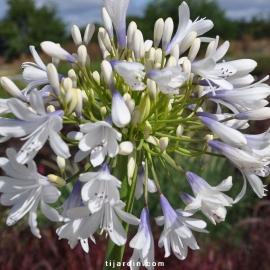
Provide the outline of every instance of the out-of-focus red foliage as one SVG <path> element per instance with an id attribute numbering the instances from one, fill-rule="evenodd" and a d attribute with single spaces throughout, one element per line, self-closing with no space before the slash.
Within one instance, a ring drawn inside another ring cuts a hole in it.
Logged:
<path id="1" fill-rule="evenodd" d="M 158 234 L 155 238 L 155 257 L 157 262 L 164 262 L 164 266 L 154 268 L 157 269 L 176 270 L 180 269 L 187 270 L 192 270 L 196 269 L 203 270 L 269 270 L 270 268 L 270 214 L 270 201 L 264 200 L 259 203 L 254 209 L 254 216 L 235 224 L 228 235 L 222 241 L 214 242 L 207 246 L 200 242 L 201 251 L 195 251 L 189 250 L 187 258 L 183 261 L 179 261 L 172 255 L 168 258 L 164 258 L 164 249 L 157 248 Z M 65 239 L 58 241 L 54 228 L 42 229 L 42 239 L 38 239 L 32 236 L 28 228 L 21 230 L 12 227 L 1 230 L 0 253 L 0 270 L 14 270 L 18 269 L 23 270 L 67 270 L 97 270 L 102 269 L 104 257 L 106 252 L 107 239 L 97 236 L 97 245 L 91 242 L 89 254 L 85 253 L 79 244 L 72 250 Z M 127 262 L 132 255 L 133 250 L 127 244 L 123 261 Z M 242 234 L 242 238 L 240 242 L 236 244 L 234 237 L 237 230 L 241 230 Z M 130 269 L 125 266 L 123 270 Z"/>

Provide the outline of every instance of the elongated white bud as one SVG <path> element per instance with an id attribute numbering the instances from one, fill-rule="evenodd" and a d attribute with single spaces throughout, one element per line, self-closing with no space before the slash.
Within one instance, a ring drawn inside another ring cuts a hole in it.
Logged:
<path id="1" fill-rule="evenodd" d="M 180 60 L 179 59 L 180 54 L 179 45 L 178 44 L 174 44 L 172 47 L 170 54 L 170 55 L 175 57 L 176 61 Z"/>
<path id="2" fill-rule="evenodd" d="M 132 153 L 134 148 L 134 146 L 132 142 L 128 141 L 123 141 L 125 142 L 121 142 L 119 145 L 119 154 L 122 155 L 128 155 Z"/>
<path id="3" fill-rule="evenodd" d="M 75 71 L 73 70 L 75 69 L 70 69 L 68 72 L 68 76 L 72 81 L 72 85 L 75 89 L 77 86 L 77 76 Z"/>
<path id="4" fill-rule="evenodd" d="M 149 93 L 150 98 L 153 100 L 157 99 L 156 98 L 157 92 L 156 85 L 155 81 L 151 80 L 152 79 L 147 79 L 147 85 Z"/>
<path id="5" fill-rule="evenodd" d="M 130 99 L 126 101 L 126 104 L 130 112 L 131 115 L 133 111 L 134 111 L 135 105 L 135 100 L 134 99 Z"/>
<path id="6" fill-rule="evenodd" d="M 161 138 L 160 138 L 159 142 L 159 146 L 162 152 L 166 150 L 168 146 L 169 141 L 168 137 L 163 137 Z"/>
<path id="7" fill-rule="evenodd" d="M 87 58 L 87 50 L 85 46 L 86 45 L 80 45 L 78 48 L 77 53 L 78 57 L 78 61 L 81 66 L 84 67 L 86 66 Z"/>
<path id="8" fill-rule="evenodd" d="M 85 30 L 83 41 L 83 43 L 86 47 L 89 43 L 90 42 L 95 30 L 95 25 L 90 23 L 91 24 L 88 24 Z"/>
<path id="9" fill-rule="evenodd" d="M 128 178 L 128 182 L 131 187 L 132 184 L 132 180 L 135 168 L 136 162 L 136 152 L 134 149 L 133 151 L 130 155 L 129 153 L 128 158 L 127 170 Z"/>
<path id="10" fill-rule="evenodd" d="M 146 121 L 144 128 L 144 138 L 147 139 L 152 132 L 152 127 L 150 123 L 148 122 L 150 121 Z"/>
<path id="11" fill-rule="evenodd" d="M 183 63 L 182 69 L 183 67 L 183 72 L 187 72 L 188 73 L 188 77 L 190 77 L 191 69 L 191 63 L 189 59 L 185 59 Z"/>
<path id="12" fill-rule="evenodd" d="M 127 45 L 128 49 L 131 49 L 132 51 L 133 47 L 133 37 L 134 33 L 137 29 L 137 24 L 133 21 L 131 22 L 130 23 L 128 27 L 127 34 Z"/>
<path id="13" fill-rule="evenodd" d="M 11 95 L 23 101 L 27 100 L 26 99 L 26 98 L 21 92 L 19 89 L 9 78 L 5 77 L 1 77 L 1 84 L 4 89 Z"/>
<path id="14" fill-rule="evenodd" d="M 112 22 L 110 17 L 106 9 L 105 8 L 104 6 L 102 9 L 102 19 L 104 27 L 108 33 L 110 39 L 112 39 L 114 37 L 113 30 Z"/>
<path id="15" fill-rule="evenodd" d="M 62 89 L 61 93 L 64 95 L 71 89 L 73 88 L 72 80 L 69 78 L 64 78 L 63 80 L 62 78 L 61 85 L 61 91 Z"/>
<path id="16" fill-rule="evenodd" d="M 130 123 L 131 117 L 128 107 L 127 107 L 123 98 L 120 93 L 116 90 L 113 91 L 112 106 L 112 120 L 114 124 L 118 127 L 124 127 Z"/>
<path id="17" fill-rule="evenodd" d="M 45 41 L 40 44 L 40 45 L 43 51 L 48 55 L 52 57 L 54 57 L 58 59 L 72 63 L 76 63 L 76 59 L 72 55 L 62 48 L 60 47 L 55 43 L 49 41 Z"/>
<path id="18" fill-rule="evenodd" d="M 125 93 L 123 96 L 123 98 L 125 101 L 126 103 L 126 101 L 131 99 L 131 97 L 129 93 Z"/>
<path id="19" fill-rule="evenodd" d="M 176 130 L 176 135 L 177 137 L 181 137 L 182 133 L 183 135 L 184 127 L 181 125 L 179 125 Z"/>
<path id="20" fill-rule="evenodd" d="M 215 45 L 216 41 L 213 41 L 208 44 L 206 52 L 205 57 L 208 57 L 211 53 Z"/>
<path id="21" fill-rule="evenodd" d="M 156 50 L 155 53 L 155 60 L 154 58 L 155 62 L 156 63 L 157 63 L 161 64 L 162 58 L 162 51 L 160 48 Z"/>
<path id="22" fill-rule="evenodd" d="M 170 17 L 165 20 L 163 33 L 162 40 L 162 50 L 165 51 L 167 50 L 167 48 L 172 36 L 174 26 L 172 18 L 171 19 Z"/>
<path id="23" fill-rule="evenodd" d="M 102 35 L 99 31 L 98 36 L 98 40 L 99 46 L 104 60 L 106 56 L 105 55 L 106 52 L 108 52 L 103 42 L 102 37 Z"/>
<path id="24" fill-rule="evenodd" d="M 109 52 L 112 52 L 112 46 L 110 41 L 109 36 L 107 32 L 104 28 L 99 28 L 99 33 L 103 43 L 106 48 Z"/>
<path id="25" fill-rule="evenodd" d="M 189 33 L 184 39 L 181 43 L 180 48 L 179 46 L 180 51 L 180 54 L 184 53 L 192 44 L 193 43 L 197 36 L 197 32 L 193 31 Z"/>
<path id="26" fill-rule="evenodd" d="M 104 118 L 107 112 L 106 106 L 105 108 L 104 106 L 100 108 L 100 113 L 103 118 Z"/>
<path id="27" fill-rule="evenodd" d="M 48 180 L 53 183 L 54 186 L 58 187 L 62 187 L 66 185 L 66 181 L 62 178 L 53 174 L 48 174 L 50 175 L 47 175 Z"/>
<path id="28" fill-rule="evenodd" d="M 63 174 L 65 170 L 66 164 L 66 160 L 63 158 L 59 156 L 57 156 L 56 161 L 61 173 Z"/>
<path id="29" fill-rule="evenodd" d="M 75 91 L 76 97 L 77 95 L 77 100 L 76 105 L 74 109 L 75 112 L 77 117 L 81 117 L 82 115 L 82 107 L 83 103 L 82 92 L 80 89 L 74 89 Z"/>
<path id="30" fill-rule="evenodd" d="M 137 29 L 138 30 L 135 30 L 133 37 L 133 42 L 134 54 L 136 59 L 140 59 L 141 53 L 141 47 L 144 46 L 143 41 L 143 36 L 141 31 Z"/>
<path id="31" fill-rule="evenodd" d="M 71 34 L 74 42 L 77 47 L 80 47 L 78 46 L 82 45 L 82 38 L 79 28 L 75 25 L 73 25 L 71 29 Z"/>
<path id="32" fill-rule="evenodd" d="M 196 38 L 193 42 L 191 46 L 189 51 L 188 58 L 191 61 L 189 62 L 193 62 L 197 55 L 200 48 L 201 42 L 200 38 Z"/>
<path id="33" fill-rule="evenodd" d="M 142 117 L 139 110 L 135 109 L 132 114 L 131 119 L 131 123 L 133 127 L 134 125 L 134 127 L 139 123 L 142 121 Z"/>
<path id="34" fill-rule="evenodd" d="M 152 47 L 149 51 L 149 60 L 150 58 L 153 62 L 155 60 L 155 56 L 156 50 Z"/>
<path id="35" fill-rule="evenodd" d="M 50 64 L 47 65 L 47 75 L 51 86 L 56 96 L 59 96 L 60 94 L 60 86 L 58 73 L 54 65 L 50 63 Z"/>
<path id="36" fill-rule="evenodd" d="M 164 20 L 161 18 L 157 20 L 154 27 L 154 47 L 158 47 L 161 40 L 163 34 L 164 24 Z"/>
<path id="37" fill-rule="evenodd" d="M 100 76 L 99 72 L 95 71 L 93 73 L 93 77 L 97 84 L 100 85 Z"/>
<path id="38" fill-rule="evenodd" d="M 177 65 L 177 64 L 176 60 L 174 56 L 170 56 L 166 64 L 166 67 L 172 67 Z"/>
<path id="39" fill-rule="evenodd" d="M 103 60 L 101 64 L 102 74 L 103 72 L 104 79 L 110 90 L 114 90 L 114 80 L 112 67 L 110 63 L 107 60 Z"/>

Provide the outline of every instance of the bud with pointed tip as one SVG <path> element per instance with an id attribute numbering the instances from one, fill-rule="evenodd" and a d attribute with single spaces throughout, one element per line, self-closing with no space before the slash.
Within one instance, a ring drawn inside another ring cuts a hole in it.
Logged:
<path id="1" fill-rule="evenodd" d="M 197 32 L 193 31 L 191 32 L 187 35 L 186 36 L 181 43 L 180 48 L 179 46 L 180 52 L 180 54 L 183 54 L 192 44 L 196 38 L 197 36 Z"/>
<path id="2" fill-rule="evenodd" d="M 144 138 L 147 139 L 152 132 L 152 127 L 150 123 L 148 122 L 150 121 L 146 121 L 144 128 Z"/>
<path id="3" fill-rule="evenodd" d="M 64 174 L 66 165 L 66 160 L 63 158 L 59 156 L 57 156 L 56 161 L 62 175 Z"/>
<path id="4" fill-rule="evenodd" d="M 156 86 L 156 82 L 150 79 L 147 79 L 147 84 L 149 95 L 152 100 L 155 100 L 156 99 L 157 91 Z"/>
<path id="5" fill-rule="evenodd" d="M 105 108 L 104 106 L 100 108 L 100 113 L 102 117 L 103 118 L 104 118 L 107 112 L 106 106 Z"/>
<path id="6" fill-rule="evenodd" d="M 87 46 L 89 43 L 94 33 L 95 29 L 95 25 L 91 23 L 89 24 L 88 24 L 86 28 L 84 33 L 83 44 Z"/>
<path id="7" fill-rule="evenodd" d="M 159 142 L 159 146 L 162 152 L 166 150 L 168 146 L 169 141 L 168 137 L 163 137 L 161 138 L 160 138 Z"/>
<path id="8" fill-rule="evenodd" d="M 172 35 L 174 26 L 172 18 L 171 19 L 170 17 L 165 20 L 163 33 L 162 40 L 162 50 L 165 51 L 167 50 L 168 45 L 171 40 Z"/>
<path id="9" fill-rule="evenodd" d="M 163 34 L 164 24 L 164 20 L 161 18 L 157 20 L 154 27 L 154 47 L 158 47 L 159 44 L 161 40 Z"/>
<path id="10" fill-rule="evenodd" d="M 72 88 L 73 88 L 72 80 L 69 78 L 64 78 L 63 80 L 62 78 L 61 85 L 62 94 L 65 95 L 65 93 L 66 93 Z"/>
<path id="11" fill-rule="evenodd" d="M 168 67 L 172 67 L 177 65 L 177 62 L 174 56 L 170 56 L 166 64 L 166 69 Z"/>
<path id="12" fill-rule="evenodd" d="M 178 44 L 174 44 L 172 47 L 170 54 L 170 55 L 175 57 L 176 61 L 180 60 L 179 59 L 180 54 L 179 45 Z"/>
<path id="13" fill-rule="evenodd" d="M 111 19 L 105 7 L 103 7 L 102 10 L 102 19 L 104 27 L 108 33 L 110 39 L 113 39 L 114 35 L 113 32 L 113 28 Z"/>
<path id="14" fill-rule="evenodd" d="M 127 173 L 128 178 L 128 182 L 131 187 L 132 184 L 132 180 L 135 168 L 136 162 L 136 150 L 134 149 L 128 156 Z"/>
<path id="15" fill-rule="evenodd" d="M 200 38 L 196 38 L 193 42 L 191 46 L 189 51 L 188 58 L 191 61 L 189 62 L 193 62 L 197 55 L 200 48 L 201 43 L 201 39 Z"/>
<path id="16" fill-rule="evenodd" d="M 127 34 L 127 45 L 128 49 L 131 49 L 132 51 L 133 47 L 133 37 L 134 33 L 137 29 L 137 24 L 133 21 L 131 22 L 130 23 L 128 27 Z"/>
<path id="17" fill-rule="evenodd" d="M 18 87 L 8 78 L 6 77 L 1 77 L 1 84 L 4 89 L 11 95 L 23 101 L 26 101 L 26 97 L 22 94 Z"/>
<path id="18" fill-rule="evenodd" d="M 102 74 L 103 72 L 104 79 L 110 90 L 114 90 L 114 80 L 112 67 L 110 63 L 107 60 L 103 60 L 101 64 Z"/>
<path id="19" fill-rule="evenodd" d="M 87 50 L 85 46 L 86 45 L 80 45 L 78 48 L 77 53 L 78 57 L 78 61 L 81 66 L 84 67 L 86 66 L 87 58 Z"/>
<path id="20" fill-rule="evenodd" d="M 141 48 L 144 47 L 143 40 L 143 36 L 141 31 L 137 29 L 138 30 L 135 30 L 133 37 L 133 44 L 135 59 L 140 59 L 141 55 Z"/>
<path id="21" fill-rule="evenodd" d="M 134 112 L 135 104 L 135 100 L 134 99 L 130 99 L 126 101 L 126 104 L 131 114 L 132 114 L 133 110 Z"/>
<path id="22" fill-rule="evenodd" d="M 68 72 L 68 76 L 72 81 L 72 85 L 75 89 L 77 86 L 77 76 L 74 70 L 75 69 L 70 69 Z"/>
<path id="23" fill-rule="evenodd" d="M 100 84 L 100 76 L 99 72 L 95 71 L 93 73 L 93 78 L 96 82 L 99 86 Z"/>
<path id="24" fill-rule="evenodd" d="M 48 174 L 50 175 L 47 175 L 48 180 L 51 182 L 52 182 L 53 185 L 57 187 L 62 187 L 66 185 L 66 181 L 62 178 L 53 174 Z"/>
<path id="25" fill-rule="evenodd" d="M 184 127 L 181 125 L 179 125 L 176 130 L 176 135 L 178 138 L 181 137 L 182 133 L 183 135 Z"/>

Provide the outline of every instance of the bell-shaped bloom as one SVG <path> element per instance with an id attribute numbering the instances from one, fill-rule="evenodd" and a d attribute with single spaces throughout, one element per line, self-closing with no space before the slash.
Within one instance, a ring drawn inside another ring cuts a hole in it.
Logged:
<path id="1" fill-rule="evenodd" d="M 15 158 L 16 154 L 15 150 L 11 149 L 7 149 L 6 153 L 8 158 L 0 158 L 0 166 L 7 176 L 0 176 L 0 192 L 3 193 L 1 197 L 1 204 L 5 206 L 12 206 L 6 222 L 9 226 L 13 225 L 25 215 L 29 213 L 28 223 L 31 229 L 31 231 L 36 237 L 40 238 L 40 232 L 37 226 L 37 208 L 39 204 L 44 215 L 51 220 L 56 222 L 61 221 L 61 217 L 55 209 L 47 204 L 56 202 L 60 195 L 60 193 L 56 187 L 52 185 L 52 184 L 48 178 L 38 174 L 35 162 L 30 160 L 26 166 L 18 163 Z"/>
<path id="2" fill-rule="evenodd" d="M 129 3 L 129 0 L 103 0 L 105 8 L 109 15 L 111 19 L 115 29 L 117 37 L 117 40 L 119 44 L 122 48 L 126 47 L 126 14 Z"/>
<path id="3" fill-rule="evenodd" d="M 270 156 L 259 156 L 254 153 L 249 153 L 240 149 L 233 147 L 221 142 L 213 140 L 209 140 L 208 145 L 220 153 L 228 158 L 231 162 L 233 164 L 241 171 L 244 177 L 244 185 L 242 190 L 234 201 L 234 203 L 238 201 L 242 198 L 245 193 L 246 187 L 246 181 L 247 179 L 255 192 L 261 199 L 265 194 L 265 190 L 261 180 L 258 176 L 262 176 L 264 177 L 270 175 L 270 168 L 266 165 L 269 165 L 270 161 Z"/>
<path id="4" fill-rule="evenodd" d="M 117 201 L 120 200 L 120 196 L 118 188 L 122 187 L 121 186 L 121 182 L 117 178 L 110 174 L 109 168 L 107 164 L 103 164 L 100 168 L 98 172 L 88 172 L 80 175 L 80 181 L 87 182 L 82 189 L 82 199 L 87 205 L 91 213 L 94 213 L 98 211 L 103 207 L 104 199 Z"/>
<path id="5" fill-rule="evenodd" d="M 121 209 L 125 207 L 125 203 L 121 201 L 116 201 L 112 200 L 110 201 L 106 198 L 104 198 L 104 202 L 101 207 L 99 211 L 94 212 L 82 225 L 80 229 L 79 237 L 82 239 L 86 239 L 87 238 L 95 233 L 97 229 L 101 228 L 101 235 L 104 230 L 105 232 L 109 235 L 111 239 L 115 244 L 120 246 L 125 244 L 127 239 L 127 235 L 123 227 L 118 218 L 119 217 L 127 223 L 134 225 L 139 225 L 140 220 L 131 214 L 127 213 Z"/>
<path id="6" fill-rule="evenodd" d="M 1 127 L 0 134 L 3 136 L 19 137 L 26 136 L 24 140 L 28 139 L 19 152 L 17 156 L 17 161 L 23 164 L 34 158 L 37 153 L 44 145 L 49 136 L 50 141 L 50 145 L 56 155 L 66 158 L 70 157 L 69 149 L 66 143 L 62 139 L 58 133 L 62 128 L 62 121 L 63 111 L 59 110 L 47 114 L 45 111 L 43 100 L 39 92 L 33 89 L 30 94 L 30 103 L 31 107 L 29 107 L 24 103 L 17 99 L 12 99 L 8 100 L 7 104 L 10 110 L 18 119 L 10 119 L 0 118 L 0 123 Z"/>
<path id="7" fill-rule="evenodd" d="M 244 135 L 240 132 L 223 124 L 208 117 L 203 117 L 202 115 L 201 120 L 201 122 L 205 125 L 211 130 L 221 139 L 226 143 L 234 147 L 241 147 L 247 144 L 247 141 Z"/>
<path id="8" fill-rule="evenodd" d="M 101 164 L 104 160 L 107 153 L 110 157 L 114 157 L 118 154 L 119 148 L 117 141 L 121 141 L 121 134 L 114 129 L 111 124 L 110 118 L 106 118 L 105 121 L 101 121 L 93 123 L 89 123 L 81 125 L 80 128 L 81 132 L 86 133 L 80 140 L 79 145 L 80 149 L 75 156 L 75 163 L 80 161 L 87 156 L 90 155 L 90 161 L 95 167 Z"/>
<path id="9" fill-rule="evenodd" d="M 210 219 L 213 224 L 216 224 L 216 222 L 220 222 L 225 220 L 226 214 L 226 210 L 225 206 L 231 206 L 233 203 L 233 199 L 222 193 L 221 191 L 228 191 L 232 186 L 232 177 L 230 176 L 226 179 L 221 182 L 218 186 L 214 187 L 210 186 L 204 179 L 195 174 L 191 172 L 187 172 L 186 176 L 196 198 L 189 204 L 187 206 L 184 210 L 200 209 L 204 215 Z"/>
<path id="10" fill-rule="evenodd" d="M 160 197 L 160 202 L 164 216 L 158 217 L 156 219 L 157 224 L 160 226 L 164 225 L 164 228 L 159 240 L 158 245 L 160 247 L 164 246 L 165 252 L 165 257 L 170 256 L 171 252 L 171 248 L 176 257 L 181 260 L 185 259 L 188 251 L 188 247 L 194 250 L 199 249 L 199 247 L 190 229 L 201 232 L 208 232 L 204 229 L 206 226 L 206 222 L 197 219 L 189 218 L 192 214 L 191 212 L 180 210 L 182 209 L 174 210 L 168 201 L 162 194 Z"/>
<path id="11" fill-rule="evenodd" d="M 145 180 L 145 174 L 144 163 L 138 170 L 137 182 L 136 183 L 135 196 L 137 200 L 142 196 L 143 192 L 143 187 Z M 155 185 L 154 181 L 148 178 L 148 191 L 151 193 L 153 193 L 157 191 L 156 185 Z"/>
<path id="12" fill-rule="evenodd" d="M 131 115 L 129 110 L 121 94 L 116 90 L 114 90 L 113 93 L 111 109 L 112 111 L 111 116 L 112 114 L 112 120 L 113 122 L 116 126 L 121 128 L 124 127 L 129 124 L 129 123 L 131 119 Z"/>
<path id="13" fill-rule="evenodd" d="M 267 102 L 266 97 L 270 95 L 270 88 L 268 85 L 264 84 L 259 84 L 261 85 L 256 85 L 255 87 L 245 88 L 230 90 L 220 90 L 216 91 L 214 96 L 212 93 L 208 93 L 209 98 L 214 99 L 220 99 L 233 105 L 235 103 L 240 105 L 245 108 L 250 109 L 258 109 L 263 107 L 267 105 L 269 103 Z"/>
<path id="14" fill-rule="evenodd" d="M 188 80 L 188 73 L 186 72 L 182 72 L 182 68 L 179 66 L 173 66 L 175 67 L 171 67 L 165 68 L 161 70 L 151 70 L 146 73 L 146 77 L 156 82 L 161 92 L 165 94 L 178 94 L 179 92 L 179 88 L 184 82 Z"/>
<path id="15" fill-rule="evenodd" d="M 154 255 L 154 242 L 150 224 L 149 210 L 146 208 L 144 208 L 141 213 L 140 220 L 139 228 L 137 233 L 130 242 L 128 245 L 134 249 L 132 257 L 130 259 L 131 267 L 130 265 L 131 270 L 138 270 L 139 268 L 140 267 L 136 265 L 140 260 L 143 266 L 144 265 L 148 270 L 153 269 Z"/>
<path id="16" fill-rule="evenodd" d="M 145 89 L 146 85 L 140 80 L 144 78 L 144 74 L 143 70 L 146 68 L 140 63 L 134 62 L 126 62 L 118 60 L 111 60 L 110 63 L 115 71 L 119 74 L 130 87 L 132 90 L 137 91 L 141 91 Z"/>
<path id="17" fill-rule="evenodd" d="M 214 25 L 212 21 L 210 20 L 205 20 L 205 18 L 198 20 L 197 18 L 193 23 L 190 19 L 190 11 L 188 6 L 186 2 L 182 2 L 178 9 L 179 15 L 179 21 L 178 28 L 175 34 L 175 35 L 169 44 L 167 48 L 167 49 L 166 53 L 169 54 L 174 44 L 176 44 L 180 45 L 181 43 L 188 34 L 194 31 L 198 34 L 196 35 L 199 36 L 210 30 Z"/>

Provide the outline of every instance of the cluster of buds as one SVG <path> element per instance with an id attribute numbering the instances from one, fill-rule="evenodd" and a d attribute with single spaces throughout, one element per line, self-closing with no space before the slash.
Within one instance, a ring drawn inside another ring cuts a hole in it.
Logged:
<path id="1" fill-rule="evenodd" d="M 94 241 L 94 234 L 99 228 L 110 236 L 111 241 L 120 246 L 125 244 L 127 237 L 125 229 L 119 220 L 124 220 L 127 224 L 139 225 L 138 232 L 129 245 L 135 249 L 130 261 L 134 263 L 141 261 L 149 270 L 154 260 L 154 249 L 148 206 L 148 192 L 158 193 L 163 215 L 156 218 L 157 224 L 165 228 L 159 239 L 159 247 L 164 246 L 166 258 L 172 252 L 181 260 L 187 257 L 188 247 L 195 250 L 199 248 L 191 230 L 205 232 L 206 222 L 189 217 L 199 210 L 214 224 L 225 220 L 227 206 L 232 206 L 244 196 L 248 181 L 259 198 L 265 196 L 265 189 L 259 176 L 267 176 L 270 172 L 268 165 L 270 161 L 269 149 L 270 145 L 269 129 L 258 136 L 241 132 L 249 126 L 249 120 L 261 120 L 270 118 L 270 109 L 266 98 L 270 93 L 270 87 L 263 82 L 269 78 L 253 83 L 254 79 L 250 72 L 258 65 L 251 59 L 221 62 L 229 47 L 228 40 L 218 47 L 219 38 L 201 37 L 214 26 L 211 20 L 202 19 L 192 22 L 188 5 L 184 1 L 179 7 L 179 25 L 173 37 L 173 22 L 171 18 L 157 20 L 154 26 L 153 40 L 146 40 L 134 21 L 126 28 L 126 14 L 129 0 L 104 0 L 102 15 L 104 27 L 98 30 L 98 41 L 103 58 L 100 73 L 91 70 L 91 63 L 87 48 L 95 29 L 93 24 L 88 24 L 83 38 L 77 26 L 73 26 L 71 33 L 78 52 L 71 54 L 53 42 L 45 41 L 41 43 L 42 50 L 53 59 L 46 67 L 32 45 L 30 49 L 36 63 L 23 63 L 23 77 L 28 84 L 22 91 L 6 77 L 1 77 L 1 85 L 14 97 L 7 100 L 0 99 L 0 136 L 1 143 L 13 137 L 27 140 L 20 150 L 7 149 L 7 158 L 0 158 L 0 166 L 7 176 L 0 177 L 1 204 L 13 206 L 7 220 L 7 225 L 12 225 L 29 212 L 29 224 L 34 235 L 40 237 L 36 219 L 39 204 L 44 215 L 53 221 L 66 223 L 57 229 L 58 238 L 67 238 L 72 249 L 80 240 L 83 250 L 88 251 L 88 237 Z M 215 187 L 174 160 L 175 155 L 190 157 L 201 157 L 202 167 L 206 164 L 209 155 L 224 156 L 243 173 L 244 183 L 241 193 L 234 199 L 222 193 L 232 188 L 232 177 L 230 176 Z M 57 155 L 58 175 L 41 176 L 37 171 L 34 158 L 48 139 L 53 152 Z M 155 166 L 157 162 L 164 171 L 178 198 L 183 200 L 186 209 L 174 210 L 163 193 Z M 60 213 L 48 204 L 56 202 L 60 195 L 59 189 L 71 182 L 76 182 Z M 194 197 L 179 189 L 181 177 L 174 180 L 170 170 L 175 170 L 186 178 L 194 193 Z M 67 179 L 65 170 L 65 160 L 70 158 L 80 163 L 81 169 Z M 145 206 L 139 219 L 131 214 L 134 197 L 139 200 L 143 195 Z M 71 68 L 66 75 L 57 73 L 59 60 L 71 63 Z M 204 59 L 196 60 L 202 41 L 208 44 Z M 66 135 L 60 133 L 64 125 L 68 125 L 74 129 Z M 217 113 L 209 113 L 212 107 L 211 103 L 217 103 Z M 77 148 L 76 156 L 71 157 L 69 147 Z M 12 113 L 16 119 L 5 118 L 6 113 Z"/>

